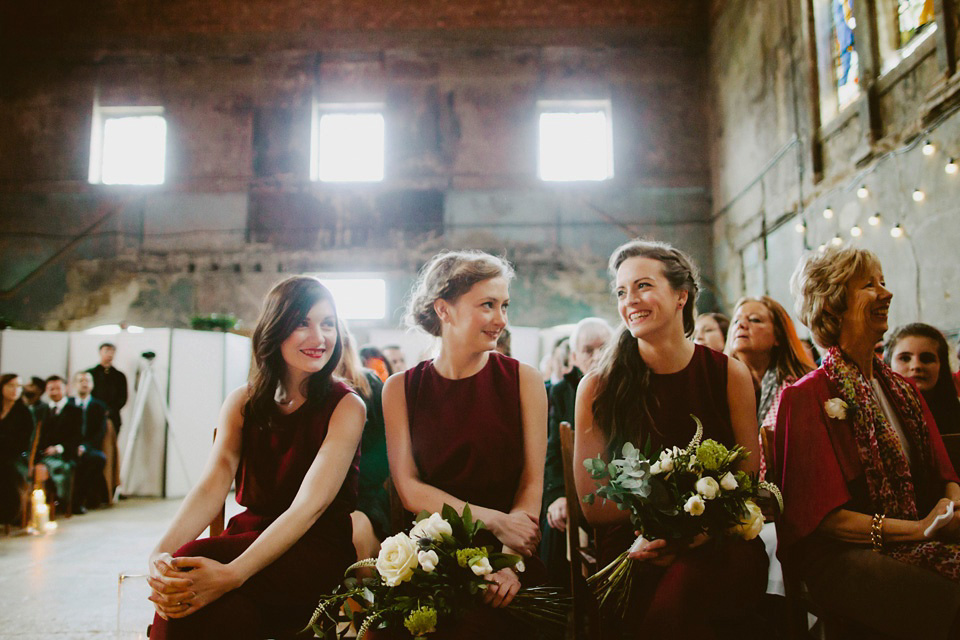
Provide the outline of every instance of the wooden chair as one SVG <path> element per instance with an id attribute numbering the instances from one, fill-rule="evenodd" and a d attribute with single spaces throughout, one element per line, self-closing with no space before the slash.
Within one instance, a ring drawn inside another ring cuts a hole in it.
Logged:
<path id="1" fill-rule="evenodd" d="M 960 469 L 960 434 L 944 434 L 942 437 L 948 455 L 955 470 Z"/>
<path id="2" fill-rule="evenodd" d="M 561 422 L 559 428 L 561 443 L 562 460 L 568 513 L 566 529 L 569 560 L 571 589 L 573 598 L 573 623 L 572 636 L 574 640 L 599 638 L 599 622 L 594 597 L 585 579 L 597 571 L 596 551 L 583 541 L 589 538 L 581 527 L 585 521 L 582 511 L 574 479 L 574 431 L 569 422 Z"/>

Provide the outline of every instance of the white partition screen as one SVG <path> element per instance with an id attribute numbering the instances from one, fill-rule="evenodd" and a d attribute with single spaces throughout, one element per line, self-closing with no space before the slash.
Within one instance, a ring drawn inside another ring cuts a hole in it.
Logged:
<path id="1" fill-rule="evenodd" d="M 33 376 L 44 378 L 54 374 L 66 377 L 68 370 L 68 358 L 69 334 L 65 332 L 11 330 L 0 331 L 0 374 L 17 373 L 25 383 Z"/>

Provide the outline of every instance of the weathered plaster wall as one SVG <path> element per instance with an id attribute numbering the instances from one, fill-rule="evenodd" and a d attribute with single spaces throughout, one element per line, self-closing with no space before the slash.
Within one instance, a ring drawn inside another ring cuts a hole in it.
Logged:
<path id="1" fill-rule="evenodd" d="M 613 314 L 603 267 L 612 248 L 641 232 L 672 241 L 694 253 L 710 282 L 713 259 L 710 238 L 703 2 L 561 3 L 551 10 L 525 1 L 494 9 L 487 3 L 396 3 L 396 11 L 370 12 L 366 2 L 325 3 L 325 12 L 301 3 L 214 3 L 199 20 L 185 0 L 147 18 L 125 3 L 103 3 L 102 22 L 72 8 L 74 25 L 38 6 L 29 20 L 10 8 L 7 17 L 22 28 L 1 48 L 13 58 L 0 66 L 0 148 L 18 150 L 0 157 L 0 315 L 30 324 L 75 328 L 121 320 L 146 326 L 183 326 L 194 313 L 235 312 L 250 324 L 265 291 L 279 276 L 306 271 L 379 273 L 388 280 L 389 305 L 398 308 L 417 268 L 438 248 L 475 247 L 506 253 L 519 267 L 510 319 L 516 324 L 543 325 L 574 321 L 588 313 Z M 560 98 L 609 97 L 614 120 L 615 178 L 603 184 L 549 185 L 536 178 L 536 100 Z M 93 97 L 103 105 L 163 105 L 168 122 L 167 183 L 157 188 L 109 187 L 86 184 Z M 376 185 L 324 185 L 308 181 L 310 108 L 313 101 L 384 102 L 387 123 L 386 180 Z"/>
<path id="2" fill-rule="evenodd" d="M 816 80 L 803 37 L 801 4 L 796 2 L 757 0 L 728 0 L 711 3 L 709 66 L 714 249 L 716 277 L 728 306 L 740 295 L 768 293 L 792 309 L 788 280 L 805 249 L 815 249 L 839 233 L 845 241 L 874 250 L 883 262 L 886 279 L 894 294 L 890 326 L 920 320 L 954 333 L 960 329 L 960 271 L 955 253 L 960 241 L 960 175 L 946 175 L 943 168 L 950 156 L 960 156 L 960 115 L 952 114 L 957 102 L 947 96 L 957 87 L 958 78 L 948 78 L 938 65 L 933 38 L 880 82 L 879 106 L 883 125 L 881 138 L 869 146 L 857 104 L 822 126 L 823 172 L 815 181 L 812 160 L 812 104 L 809 87 Z M 923 156 L 920 145 L 928 137 L 938 146 L 934 156 Z M 890 227 L 900 222 L 907 234 L 898 240 L 889 235 Z M 921 188 L 928 196 L 922 204 L 912 201 L 913 188 Z M 866 221 L 872 212 L 881 212 L 881 225 L 872 228 Z M 863 228 L 863 236 L 853 239 L 848 232 L 855 223 Z M 868 186 L 869 198 L 859 199 L 855 193 L 861 184 Z M 829 221 L 821 213 L 829 204 L 837 214 Z M 807 223 L 806 233 L 797 233 L 793 227 L 801 219 Z"/>

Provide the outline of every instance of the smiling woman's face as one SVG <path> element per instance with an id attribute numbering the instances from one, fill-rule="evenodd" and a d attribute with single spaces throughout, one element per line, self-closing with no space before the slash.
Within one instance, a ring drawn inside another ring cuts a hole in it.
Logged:
<path id="1" fill-rule="evenodd" d="M 329 362 L 335 348 L 337 335 L 337 323 L 332 305 L 327 300 L 321 300 L 312 307 L 307 315 L 281 345 L 282 357 L 289 368 L 309 373 L 319 372 Z"/>
<path id="2" fill-rule="evenodd" d="M 847 283 L 847 308 L 841 317 L 842 330 L 852 336 L 858 335 L 870 339 L 871 344 L 881 340 L 888 327 L 888 313 L 893 293 L 886 289 L 882 270 L 879 266 L 853 278 Z"/>

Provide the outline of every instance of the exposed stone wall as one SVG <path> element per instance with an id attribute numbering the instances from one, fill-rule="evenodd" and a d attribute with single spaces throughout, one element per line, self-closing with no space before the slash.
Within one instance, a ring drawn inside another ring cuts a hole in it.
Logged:
<path id="1" fill-rule="evenodd" d="M 703 2 L 662 3 L 646 1 L 625 3 L 564 2 L 554 8 L 522 2 L 494 11 L 489 3 L 399 3 L 396 15 L 376 2 L 379 23 L 372 25 L 367 2 L 324 3 L 330 14 L 301 3 L 217 3 L 197 14 L 186 1 L 171 3 L 148 21 L 127 3 L 115 3 L 100 24 L 84 12 L 66 37 L 66 14 L 56 14 L 63 38 L 0 45 L 31 65 L 29 74 L 13 63 L 0 64 L 0 147 L 18 152 L 0 154 L 0 315 L 33 325 L 78 328 L 102 322 L 182 326 L 195 314 L 233 311 L 252 324 L 262 294 L 279 276 L 307 271 L 379 273 L 388 280 L 389 305 L 397 310 L 419 265 L 440 248 L 474 247 L 506 253 L 519 267 L 510 321 L 540 326 L 615 313 L 603 271 L 610 250 L 633 235 L 648 234 L 674 242 L 694 253 L 711 282 L 713 257 L 710 232 Z M 536 100 L 587 97 L 612 100 L 615 178 L 600 184 L 545 184 L 536 177 Z M 103 105 L 163 105 L 168 122 L 167 183 L 159 188 L 110 187 L 87 184 L 93 97 Z M 327 185 L 308 181 L 310 109 L 313 101 L 384 102 L 387 122 L 386 179 L 377 185 Z M 41 8 L 33 8 L 35 19 L 54 19 Z M 342 25 L 360 30 L 347 39 Z M 396 314 L 381 324 L 395 326 Z"/>
<path id="2" fill-rule="evenodd" d="M 949 157 L 960 154 L 960 115 L 951 115 L 957 104 L 955 93 L 960 77 L 948 78 L 938 63 L 935 37 L 922 44 L 913 55 L 879 81 L 879 109 L 882 125 L 881 137 L 871 145 L 864 130 L 863 112 L 855 104 L 821 127 L 819 134 L 811 129 L 814 108 L 809 88 L 815 80 L 803 29 L 803 3 L 756 0 L 733 0 L 712 2 L 709 59 L 714 249 L 716 276 L 728 305 L 741 295 L 768 293 L 792 308 L 788 279 L 805 249 L 814 249 L 839 233 L 844 240 L 871 249 L 880 256 L 888 285 L 894 293 L 890 326 L 916 321 L 929 322 L 951 333 L 960 330 L 960 275 L 955 251 L 960 242 L 960 175 L 946 175 L 943 169 Z M 812 140 L 822 139 L 823 174 L 815 177 Z M 929 137 L 938 147 L 933 157 L 921 154 L 922 142 Z M 899 222 L 907 232 L 901 239 L 891 238 L 889 229 Z M 927 193 L 921 204 L 910 197 L 916 187 Z M 873 212 L 882 214 L 878 228 L 866 224 Z M 855 192 L 864 183 L 871 194 L 863 200 Z M 793 227 L 802 219 L 807 223 L 806 233 L 797 233 Z M 864 233 L 853 239 L 848 232 L 857 223 Z M 822 212 L 829 205 L 836 213 L 831 220 L 824 219 Z"/>

